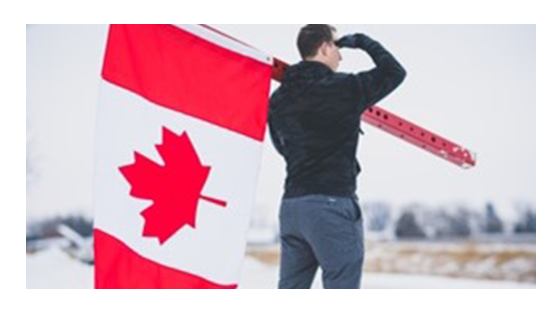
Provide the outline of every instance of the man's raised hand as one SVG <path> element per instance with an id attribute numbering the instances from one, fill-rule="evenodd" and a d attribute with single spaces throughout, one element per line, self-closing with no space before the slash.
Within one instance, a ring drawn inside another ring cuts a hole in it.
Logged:
<path id="1" fill-rule="evenodd" d="M 340 48 L 358 48 L 360 47 L 361 37 L 366 36 L 362 34 L 350 34 L 352 35 L 348 35 L 344 36 L 334 43 Z"/>

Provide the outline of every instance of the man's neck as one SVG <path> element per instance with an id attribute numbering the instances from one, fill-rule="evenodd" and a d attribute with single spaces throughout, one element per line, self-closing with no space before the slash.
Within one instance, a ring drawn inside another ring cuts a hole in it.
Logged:
<path id="1" fill-rule="evenodd" d="M 303 60 L 303 61 L 310 62 L 319 63 L 324 66 L 332 70 L 327 63 L 323 60 L 319 58 L 308 58 Z"/>

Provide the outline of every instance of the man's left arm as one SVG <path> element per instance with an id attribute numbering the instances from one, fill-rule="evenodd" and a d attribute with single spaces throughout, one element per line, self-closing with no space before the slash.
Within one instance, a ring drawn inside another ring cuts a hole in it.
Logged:
<path id="1" fill-rule="evenodd" d="M 355 75 L 358 87 L 360 102 L 360 112 L 364 111 L 369 107 L 376 104 L 396 89 L 404 80 L 406 76 L 406 72 L 404 68 L 391 53 L 384 48 L 380 43 L 363 34 L 355 34 L 353 35 L 348 35 L 340 39 L 337 43 L 338 47 L 357 48 L 365 51 L 374 61 L 375 67 L 367 71 L 361 72 Z"/>

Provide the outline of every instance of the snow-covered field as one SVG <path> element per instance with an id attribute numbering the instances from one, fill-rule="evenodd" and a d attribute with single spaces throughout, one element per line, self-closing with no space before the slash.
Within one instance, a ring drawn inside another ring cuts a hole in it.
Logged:
<path id="1" fill-rule="evenodd" d="M 536 283 L 536 243 L 507 243 L 497 242 L 489 243 L 460 241 L 452 242 L 400 242 L 369 242 L 366 253 L 365 270 L 373 272 L 420 274 L 473 279 L 514 281 L 530 283 Z"/>
<path id="2" fill-rule="evenodd" d="M 36 288 L 93 288 L 93 267 L 82 263 L 72 258 L 56 247 L 33 254 L 27 254 L 26 263 L 26 285 L 27 289 Z M 432 276 L 379 273 L 365 273 L 362 282 L 362 288 L 536 288 L 535 284 L 504 281 L 478 280 L 462 279 Z M 275 288 L 278 276 L 278 265 L 264 264 L 248 255 L 245 261 L 239 288 L 245 289 L 262 288 Z M 322 288 L 319 273 L 313 286 L 315 288 Z"/>

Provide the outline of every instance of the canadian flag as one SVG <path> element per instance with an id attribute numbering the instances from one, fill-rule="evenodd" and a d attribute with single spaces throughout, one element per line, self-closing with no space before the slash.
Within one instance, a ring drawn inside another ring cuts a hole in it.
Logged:
<path id="1" fill-rule="evenodd" d="M 94 238 L 95 258 L 95 288 L 236 288 L 238 284 L 255 190 L 266 123 L 273 58 L 203 25 L 111 25 L 103 67 L 97 123 L 94 196 L 95 208 Z"/>

